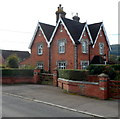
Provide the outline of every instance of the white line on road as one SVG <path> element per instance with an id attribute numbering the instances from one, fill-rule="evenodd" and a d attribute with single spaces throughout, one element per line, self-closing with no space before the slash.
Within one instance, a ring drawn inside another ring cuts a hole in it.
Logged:
<path id="1" fill-rule="evenodd" d="M 95 114 L 84 111 L 79 110 L 67 107 L 64 106 L 51 103 L 39 100 L 26 97 L 23 96 L 10 93 L 2 92 L 5 94 L 16 97 L 21 98 L 27 100 L 33 101 L 39 103 L 41 103 L 53 106 L 57 107 L 68 110 L 81 113 L 85 114 L 96 117 L 103 118 L 105 119 L 105 117 L 100 115 Z"/>

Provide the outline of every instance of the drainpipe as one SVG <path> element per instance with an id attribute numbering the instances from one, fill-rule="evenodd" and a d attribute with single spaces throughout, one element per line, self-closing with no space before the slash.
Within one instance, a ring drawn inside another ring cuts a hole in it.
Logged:
<path id="1" fill-rule="evenodd" d="M 78 69 L 78 56 L 77 45 L 75 45 L 74 48 L 74 69 Z"/>
<path id="2" fill-rule="evenodd" d="M 50 74 L 51 68 L 51 59 L 50 48 L 50 44 L 48 47 L 48 70 Z"/>
<path id="3" fill-rule="evenodd" d="M 89 57 L 89 66 L 90 64 L 90 57 L 91 53 L 89 52 L 91 52 L 90 47 L 91 47 L 91 43 L 89 43 L 89 49 L 88 53 Z"/>

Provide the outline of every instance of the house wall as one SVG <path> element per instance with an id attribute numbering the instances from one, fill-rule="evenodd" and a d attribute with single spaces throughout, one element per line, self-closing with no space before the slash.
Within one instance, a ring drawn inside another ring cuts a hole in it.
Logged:
<path id="1" fill-rule="evenodd" d="M 95 46 L 96 47 L 92 48 L 91 53 L 91 61 L 95 55 L 100 55 L 99 50 L 99 43 L 104 43 L 104 54 L 106 54 L 106 61 L 108 61 L 109 49 L 109 47 L 107 43 L 105 35 L 102 29 L 101 32 L 98 36 L 97 43 L 96 41 Z M 102 36 L 100 36 L 101 33 Z"/>
<path id="2" fill-rule="evenodd" d="M 32 45 L 31 50 L 31 54 L 30 58 L 22 62 L 21 61 L 21 65 L 25 64 L 29 64 L 33 66 L 36 66 L 37 62 L 43 62 L 44 68 L 47 72 L 49 69 L 49 65 L 48 67 L 49 63 L 48 65 L 49 61 L 48 58 L 49 60 L 49 50 L 48 45 L 45 38 L 42 33 L 41 31 L 38 31 Z M 38 47 L 37 47 L 41 42 L 43 45 L 43 54 L 42 55 L 38 55 Z"/>
<path id="3" fill-rule="evenodd" d="M 74 69 L 74 50 L 75 46 L 73 45 L 72 41 L 67 33 L 67 32 L 64 28 L 63 26 L 63 30 L 64 31 L 60 32 L 60 27 L 58 27 L 58 30 L 56 31 L 55 38 L 54 36 L 52 43 L 51 41 L 50 53 L 51 51 L 51 55 L 50 59 L 51 57 L 51 63 L 50 61 L 51 65 L 51 68 L 50 66 L 51 71 L 57 67 L 57 61 L 66 61 L 67 63 L 67 64 L 66 68 L 69 69 Z M 62 40 L 60 39 L 66 39 L 65 51 L 66 52 L 61 54 L 59 53 L 58 52 L 58 40 Z"/>
<path id="4" fill-rule="evenodd" d="M 89 61 L 89 54 L 90 56 L 89 52 L 89 43 L 88 45 L 88 52 L 86 53 L 82 53 L 82 47 L 81 42 L 78 46 L 78 50 L 77 48 L 78 52 L 78 62 L 77 66 L 78 64 L 78 69 L 81 69 L 81 61 Z M 89 41 L 87 42 L 90 43 L 90 39 L 88 35 L 87 31 L 85 31 L 82 37 L 82 39 L 87 39 Z M 90 50 L 91 52 L 91 48 L 90 46 Z M 84 35 L 85 33 L 85 37 Z"/>

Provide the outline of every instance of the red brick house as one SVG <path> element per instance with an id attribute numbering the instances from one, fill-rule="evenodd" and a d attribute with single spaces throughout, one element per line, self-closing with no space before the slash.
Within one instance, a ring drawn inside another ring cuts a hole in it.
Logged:
<path id="1" fill-rule="evenodd" d="M 103 22 L 88 25 L 86 22 L 84 23 L 79 22 L 80 19 L 77 14 L 73 18 L 72 20 L 67 18 L 65 18 L 66 13 L 63 10 L 63 6 L 62 8 L 60 4 L 57 11 L 56 12 L 56 25 L 55 27 L 51 25 L 45 24 L 39 22 L 38 24 L 29 48 L 31 49 L 31 56 L 29 60 L 31 65 L 35 65 L 46 70 L 52 71 L 54 68 L 65 69 L 65 68 L 70 69 L 84 69 L 90 64 L 102 64 L 108 62 L 108 57 L 110 48 L 110 44 L 104 27 Z M 23 64 L 27 61 L 20 63 Z"/>
<path id="2" fill-rule="evenodd" d="M 22 63 L 21 61 L 21 65 L 26 65 L 37 66 L 47 71 L 49 70 L 49 50 L 48 43 L 51 36 L 53 32 L 54 28 L 54 26 L 46 24 L 39 22 L 38 23 L 32 39 L 30 44 L 29 47 L 31 50 L 31 55 L 28 59 L 23 61 Z"/>

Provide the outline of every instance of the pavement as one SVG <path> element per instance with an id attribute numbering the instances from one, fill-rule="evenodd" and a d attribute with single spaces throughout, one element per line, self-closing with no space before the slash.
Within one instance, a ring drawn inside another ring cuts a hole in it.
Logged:
<path id="1" fill-rule="evenodd" d="M 18 84 L 14 85 L 3 85 L 2 88 L 2 92 L 8 94 L 15 96 L 21 97 L 26 99 L 30 99 L 37 102 L 47 104 L 54 106 L 55 106 L 66 109 L 73 111 L 76 111 L 90 115 L 94 115 L 100 117 L 105 117 L 109 118 L 114 117 L 118 117 L 115 119 L 119 119 L 118 114 L 119 116 L 118 109 L 118 104 L 119 100 L 113 99 L 106 100 L 102 100 L 94 98 L 90 98 L 90 97 L 83 96 L 67 93 L 63 90 L 61 88 L 48 85 L 30 84 Z"/>

